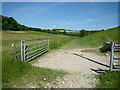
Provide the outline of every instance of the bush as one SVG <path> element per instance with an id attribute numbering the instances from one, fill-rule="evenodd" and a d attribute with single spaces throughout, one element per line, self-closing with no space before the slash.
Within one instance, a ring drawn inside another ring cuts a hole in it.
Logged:
<path id="1" fill-rule="evenodd" d="M 104 53 L 110 51 L 111 51 L 110 42 L 104 42 L 103 45 L 102 49 L 101 47 L 100 50 L 103 54 Z"/>

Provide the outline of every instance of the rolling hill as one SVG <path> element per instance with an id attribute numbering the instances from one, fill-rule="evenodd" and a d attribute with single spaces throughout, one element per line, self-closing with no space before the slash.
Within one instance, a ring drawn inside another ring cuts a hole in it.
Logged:
<path id="1" fill-rule="evenodd" d="M 88 47 L 97 47 L 102 46 L 103 42 L 111 42 L 120 43 L 119 34 L 120 30 L 119 32 L 119 27 L 115 27 L 115 28 L 108 29 L 100 32 L 98 32 L 85 36 L 84 37 L 75 39 L 69 42 L 64 46 L 62 47 L 65 48 L 69 48 L 67 47 L 72 48 L 85 47 L 85 48 Z"/>

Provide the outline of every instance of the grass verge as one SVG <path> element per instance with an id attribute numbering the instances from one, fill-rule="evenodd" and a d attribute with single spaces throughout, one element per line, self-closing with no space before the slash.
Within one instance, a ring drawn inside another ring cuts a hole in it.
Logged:
<path id="1" fill-rule="evenodd" d="M 96 87 L 99 88 L 120 88 L 120 78 L 119 80 L 120 72 L 118 71 L 112 71 L 114 72 L 107 71 L 106 73 L 97 75 L 96 77 L 98 78 L 99 82 Z"/>
<path id="2" fill-rule="evenodd" d="M 9 61 L 9 64 L 5 66 L 7 67 L 3 67 L 3 88 L 33 88 L 31 87 L 38 88 L 44 88 L 44 87 L 47 82 L 51 82 L 58 77 L 61 77 L 65 75 L 66 73 L 67 75 L 67 73 L 63 71 L 59 71 L 45 68 L 42 68 L 31 66 L 31 64 L 23 62 L 19 60 L 15 60 L 17 61 Z"/>

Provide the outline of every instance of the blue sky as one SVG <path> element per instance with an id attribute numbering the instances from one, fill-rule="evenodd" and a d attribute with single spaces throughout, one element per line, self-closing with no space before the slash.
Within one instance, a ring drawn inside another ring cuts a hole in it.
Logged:
<path id="1" fill-rule="evenodd" d="M 53 28 L 62 29 L 80 30 L 82 29 L 92 30 L 101 29 L 105 29 L 114 27 L 118 26 L 118 3 L 116 2 L 3 2 L 2 5 L 2 14 L 5 16 L 13 17 L 21 24 L 32 27 L 38 27 L 44 29 L 55 29 Z"/>

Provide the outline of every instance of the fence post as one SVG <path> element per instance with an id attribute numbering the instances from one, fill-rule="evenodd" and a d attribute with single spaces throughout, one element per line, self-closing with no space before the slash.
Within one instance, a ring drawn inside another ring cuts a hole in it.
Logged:
<path id="1" fill-rule="evenodd" d="M 16 53 L 15 48 L 15 44 L 12 44 L 12 50 L 11 55 L 13 60 L 16 60 Z"/>
<path id="2" fill-rule="evenodd" d="M 49 36 L 48 38 L 48 51 L 49 49 Z"/>
<path id="3" fill-rule="evenodd" d="M 114 44 L 115 43 L 111 42 L 111 48 L 110 61 L 110 71 L 112 71 L 113 66 L 113 62 L 112 64 L 113 60 L 114 50 Z"/>
<path id="4" fill-rule="evenodd" d="M 26 60 L 26 40 L 23 40 L 24 45 L 23 43 L 24 47 L 23 48 L 24 58 L 23 56 L 25 62 Z"/>
<path id="5" fill-rule="evenodd" d="M 23 59 L 24 55 L 24 52 L 23 54 L 24 50 L 23 48 L 24 48 L 23 44 L 23 40 L 21 40 L 21 60 L 24 61 L 24 57 Z"/>
<path id="6" fill-rule="evenodd" d="M 58 47 L 60 42 L 59 41 L 59 35 L 58 38 Z"/>

